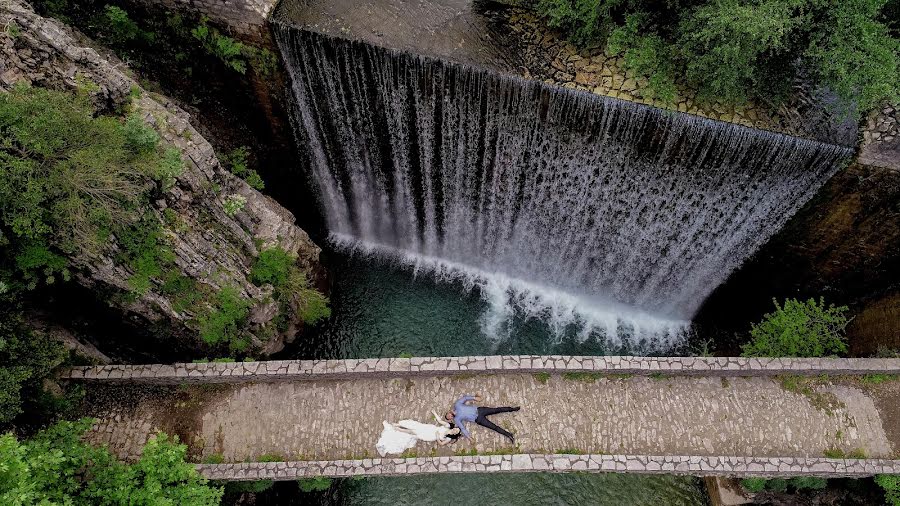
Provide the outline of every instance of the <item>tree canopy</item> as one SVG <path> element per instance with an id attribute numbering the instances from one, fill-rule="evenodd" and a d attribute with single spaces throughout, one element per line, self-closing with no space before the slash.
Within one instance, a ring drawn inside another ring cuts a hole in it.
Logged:
<path id="1" fill-rule="evenodd" d="M 668 0 L 664 2 L 645 0 L 536 0 L 536 8 L 547 18 L 550 25 L 564 30 L 573 41 L 584 45 L 594 43 L 606 44 L 608 52 L 622 56 L 627 69 L 649 79 L 651 91 L 665 99 L 671 99 L 675 81 L 681 78 L 705 97 L 739 103 L 751 97 L 776 103 L 787 96 L 796 77 L 805 76 L 833 91 L 847 103 L 855 102 L 861 110 L 868 110 L 886 101 L 900 101 L 900 25 L 898 0 Z"/>

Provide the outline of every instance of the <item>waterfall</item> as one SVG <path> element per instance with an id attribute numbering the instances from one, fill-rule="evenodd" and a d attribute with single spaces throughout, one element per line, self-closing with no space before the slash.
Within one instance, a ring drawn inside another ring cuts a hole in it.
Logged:
<path id="1" fill-rule="evenodd" d="M 462 64 L 445 62 L 275 24 L 275 33 L 291 78 L 297 139 L 307 152 L 328 225 L 336 244 L 394 258 L 440 277 L 465 280 L 498 308 L 493 325 L 513 310 L 578 322 L 586 334 L 599 325 L 608 340 L 627 335 L 663 339 L 679 333 L 711 291 L 785 223 L 844 162 L 848 149 L 548 85 Z"/>

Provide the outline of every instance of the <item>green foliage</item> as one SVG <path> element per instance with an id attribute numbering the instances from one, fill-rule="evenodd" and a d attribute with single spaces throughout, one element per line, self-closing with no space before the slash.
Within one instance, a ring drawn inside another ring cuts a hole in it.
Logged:
<path id="1" fill-rule="evenodd" d="M 874 480 L 884 491 L 887 504 L 891 506 L 900 506 L 900 475 L 877 475 Z"/>
<path id="2" fill-rule="evenodd" d="M 117 6 L 105 5 L 103 16 L 104 26 L 104 34 L 108 41 L 115 44 L 123 44 L 136 41 L 139 37 L 148 37 L 129 16 L 126 11 Z"/>
<path id="3" fill-rule="evenodd" d="M 705 4 L 691 11 L 689 16 L 682 18 L 677 46 L 685 63 L 685 75 L 688 81 L 694 83 L 703 83 L 702 90 L 709 98 L 722 98 L 734 102 L 744 102 L 750 92 L 762 88 L 776 56 L 791 49 L 788 45 L 792 32 L 803 23 L 802 13 L 796 9 L 796 0 L 763 0 L 751 2 L 744 2 L 737 0 L 724 0 Z M 787 80 L 782 87 L 789 85 Z"/>
<path id="4" fill-rule="evenodd" d="M 752 493 L 756 493 L 760 492 L 765 489 L 766 482 L 767 480 L 763 478 L 757 478 L 745 478 L 740 481 L 742 487 L 746 490 Z"/>
<path id="5" fill-rule="evenodd" d="M 542 384 L 546 384 L 549 380 L 551 376 L 550 375 L 549 373 L 544 372 L 540 372 L 538 373 L 534 373 L 533 375 L 535 379 L 536 380 Z"/>
<path id="6" fill-rule="evenodd" d="M 273 247 L 262 250 L 251 268 L 250 278 L 255 285 L 270 284 L 274 287 L 275 297 L 279 302 L 283 313 L 293 309 L 306 324 L 313 325 L 331 316 L 331 311 L 328 305 L 329 301 L 325 295 L 311 287 L 305 275 L 295 264 L 295 258 L 279 247 Z"/>
<path id="7" fill-rule="evenodd" d="M 841 459 L 845 458 L 845 454 L 844 451 L 838 448 L 827 448 L 823 453 L 826 458 Z"/>
<path id="8" fill-rule="evenodd" d="M 243 179 L 252 187 L 257 190 L 262 191 L 265 185 L 259 174 L 248 166 L 248 159 L 249 153 L 248 148 L 242 146 L 220 157 L 221 161 L 230 172 Z"/>
<path id="9" fill-rule="evenodd" d="M 42 380 L 50 376 L 51 372 L 68 358 L 68 353 L 63 346 L 41 334 L 34 333 L 25 327 L 19 314 L 9 309 L 0 309 L 0 426 L 7 424 L 26 409 L 39 403 L 42 395 Z"/>
<path id="10" fill-rule="evenodd" d="M 254 494 L 263 492 L 273 487 L 275 482 L 271 480 L 258 480 L 254 481 L 243 481 L 227 482 L 225 485 L 225 494 L 236 494 L 249 493 Z"/>
<path id="11" fill-rule="evenodd" d="M 302 479 L 298 480 L 298 485 L 301 491 L 307 493 L 319 491 L 324 491 L 330 488 L 332 484 L 331 478 L 325 477 L 318 477 L 314 478 Z"/>
<path id="12" fill-rule="evenodd" d="M 584 372 L 569 372 L 567 373 L 563 373 L 562 377 L 567 380 L 574 381 L 590 382 L 594 382 L 601 378 L 602 374 L 598 373 Z"/>
<path id="13" fill-rule="evenodd" d="M 753 357 L 820 357 L 843 354 L 847 351 L 844 334 L 844 330 L 848 322 L 845 314 L 848 308 L 844 306 L 825 305 L 824 300 L 816 301 L 812 299 L 802 302 L 795 299 L 786 299 L 783 306 L 774 301 L 776 311 L 766 314 L 761 322 L 752 326 L 751 333 L 752 340 L 742 347 L 742 356 Z"/>
<path id="14" fill-rule="evenodd" d="M 246 205 L 246 198 L 237 194 L 229 194 L 223 200 L 223 207 L 226 214 L 232 217 L 242 210 L 243 210 Z"/>
<path id="15" fill-rule="evenodd" d="M 207 486 L 207 481 L 198 475 L 193 465 L 185 462 L 186 447 L 160 433 L 145 445 L 140 460 L 132 464 L 118 463 L 105 448 L 93 448 L 80 439 L 93 420 L 85 419 L 76 422 L 60 422 L 37 434 L 31 440 L 19 442 L 10 434 L 0 436 L 0 504 L 21 505 L 39 504 L 98 505 L 140 504 L 201 506 L 218 504 L 223 490 Z"/>
<path id="16" fill-rule="evenodd" d="M 796 491 L 807 490 L 819 490 L 824 489 L 827 485 L 827 480 L 823 478 L 811 477 L 800 477 L 796 478 L 784 479 L 778 478 L 774 479 L 756 478 L 745 478 L 740 481 L 742 487 L 749 492 L 756 493 L 766 490 L 776 492 L 784 492 L 791 488 Z"/>
<path id="17" fill-rule="evenodd" d="M 245 57 L 245 45 L 230 37 L 224 35 L 217 29 L 209 26 L 207 17 L 203 16 L 197 26 L 191 30 L 192 36 L 201 43 L 204 49 L 210 54 L 214 56 L 224 63 L 229 68 L 242 74 L 246 72 L 247 68 L 247 63 Z"/>
<path id="18" fill-rule="evenodd" d="M 847 103 L 855 101 L 862 111 L 868 110 L 882 103 L 900 101 L 900 43 L 895 13 L 900 9 L 886 0 L 668 0 L 664 3 L 641 0 L 537 0 L 536 9 L 547 18 L 548 25 L 563 29 L 572 41 L 579 45 L 606 44 L 609 53 L 622 55 L 626 70 L 649 79 L 650 92 L 665 102 L 674 96 L 675 76 L 681 76 L 705 98 L 739 103 L 751 97 L 776 103 L 788 96 L 794 78 L 802 74 L 833 90 Z"/>
<path id="19" fill-rule="evenodd" d="M 790 485 L 794 487 L 797 490 L 821 490 L 827 487 L 827 479 L 816 477 L 796 477 L 789 480 Z"/>
<path id="20" fill-rule="evenodd" d="M 900 39 L 891 36 L 888 27 L 877 19 L 888 0 L 824 0 L 823 4 L 821 28 L 811 34 L 805 56 L 816 76 L 840 96 L 855 99 L 861 110 L 866 111 L 885 101 L 900 102 Z"/>
<path id="21" fill-rule="evenodd" d="M 897 375 L 885 374 L 869 374 L 861 377 L 860 381 L 866 384 L 871 384 L 875 385 L 890 381 L 894 381 L 900 379 Z"/>
<path id="22" fill-rule="evenodd" d="M 294 265 L 295 259 L 289 255 L 286 251 L 279 247 L 274 247 L 262 250 L 252 266 L 250 277 L 253 283 L 259 286 L 267 283 L 277 287 L 283 287 L 288 281 L 291 268 Z"/>
<path id="23" fill-rule="evenodd" d="M 224 464 L 225 460 L 223 455 L 219 453 L 220 454 L 214 454 L 210 455 L 203 460 L 203 464 Z"/>
<path id="24" fill-rule="evenodd" d="M 607 45 L 607 49 L 609 53 L 623 56 L 624 65 L 626 69 L 638 75 L 648 79 L 648 85 L 639 91 L 649 98 L 656 98 L 671 105 L 676 98 L 675 71 L 674 62 L 670 59 L 669 51 L 663 39 L 655 33 L 643 34 L 646 30 L 647 16 L 643 13 L 630 14 L 626 19 L 625 24 L 614 29 L 610 34 Z"/>
<path id="25" fill-rule="evenodd" d="M 213 300 L 211 308 L 198 319 L 201 337 L 204 342 L 213 346 L 225 344 L 235 351 L 245 351 L 249 344 L 243 330 L 246 323 L 251 305 L 250 301 L 242 297 L 236 288 L 227 286 L 220 289 Z"/>
<path id="26" fill-rule="evenodd" d="M 69 277 L 67 256 L 95 251 L 105 244 L 111 232 L 135 223 L 146 205 L 153 178 L 173 172 L 174 158 L 158 147 L 159 136 L 134 115 L 124 122 L 114 117 L 96 116 L 86 96 L 35 88 L 17 87 L 0 97 L 0 236 L 8 239 L 0 245 L 0 255 L 10 257 L 24 288 L 33 288 L 42 281 L 49 283 Z"/>

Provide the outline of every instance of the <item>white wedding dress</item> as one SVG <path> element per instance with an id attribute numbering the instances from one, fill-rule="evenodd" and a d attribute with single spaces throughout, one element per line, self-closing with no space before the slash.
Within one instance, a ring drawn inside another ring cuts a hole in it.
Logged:
<path id="1" fill-rule="evenodd" d="M 383 420 L 383 430 L 376 446 L 378 453 L 383 457 L 389 454 L 400 454 L 414 447 L 418 441 L 432 442 L 445 441 L 450 430 L 449 425 L 433 413 L 436 420 L 442 425 L 433 425 L 407 419 L 393 424 Z"/>

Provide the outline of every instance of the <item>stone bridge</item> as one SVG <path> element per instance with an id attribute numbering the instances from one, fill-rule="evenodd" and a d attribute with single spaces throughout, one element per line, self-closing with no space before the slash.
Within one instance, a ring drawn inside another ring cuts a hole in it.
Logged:
<path id="1" fill-rule="evenodd" d="M 87 413 L 98 419 L 88 437 L 92 442 L 105 444 L 122 459 L 135 459 L 146 440 L 157 431 L 180 435 L 204 475 L 213 479 L 246 480 L 264 479 L 287 480 L 310 476 L 400 475 L 439 472 L 597 471 L 750 476 L 860 476 L 900 473 L 900 460 L 894 460 L 900 439 L 900 359 L 793 359 L 513 356 L 246 362 L 159 365 L 76 367 L 63 372 L 60 379 L 87 382 Z M 384 420 L 416 419 L 429 422 L 431 409 L 443 411 L 462 393 L 481 393 L 484 405 L 519 405 L 519 413 L 495 415 L 495 422 L 516 434 L 516 447 L 484 428 L 472 426 L 473 438 L 445 448 L 420 444 L 411 453 L 379 459 L 374 447 Z"/>

